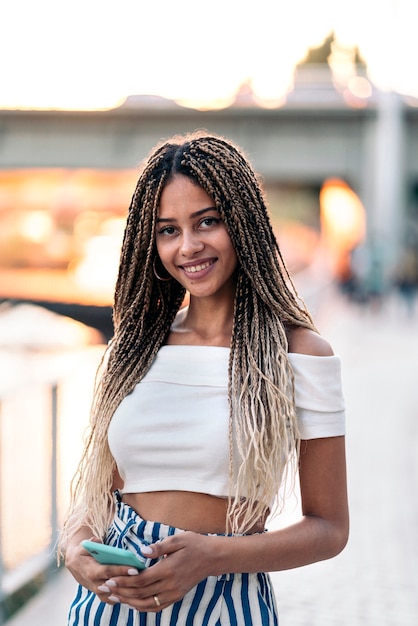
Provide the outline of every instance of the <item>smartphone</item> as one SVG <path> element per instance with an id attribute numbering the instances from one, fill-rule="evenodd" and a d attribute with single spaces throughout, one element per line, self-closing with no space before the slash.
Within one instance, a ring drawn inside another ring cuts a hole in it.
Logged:
<path id="1" fill-rule="evenodd" d="M 138 569 L 144 569 L 146 566 L 146 560 L 142 561 L 139 556 L 137 556 L 129 550 L 123 549 L 91 541 L 86 540 L 82 541 L 82 545 L 89 553 L 92 556 L 99 562 L 103 564 L 125 565 L 134 567 Z"/>

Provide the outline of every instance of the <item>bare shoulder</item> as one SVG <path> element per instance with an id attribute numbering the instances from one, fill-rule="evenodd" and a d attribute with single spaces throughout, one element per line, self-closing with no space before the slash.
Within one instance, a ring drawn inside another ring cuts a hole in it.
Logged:
<path id="1" fill-rule="evenodd" d="M 299 327 L 289 329 L 287 333 L 289 352 L 316 356 L 331 356 L 335 354 L 329 342 L 316 332 L 306 328 Z"/>

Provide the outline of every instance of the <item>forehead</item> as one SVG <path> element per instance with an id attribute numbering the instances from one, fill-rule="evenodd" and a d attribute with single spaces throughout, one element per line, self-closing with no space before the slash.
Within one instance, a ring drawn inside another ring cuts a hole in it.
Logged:
<path id="1" fill-rule="evenodd" d="M 206 208 L 215 208 L 214 201 L 204 189 L 192 181 L 188 177 L 181 175 L 177 175 L 165 185 L 161 195 L 158 210 L 158 215 L 173 214 L 186 211 L 194 212 Z"/>

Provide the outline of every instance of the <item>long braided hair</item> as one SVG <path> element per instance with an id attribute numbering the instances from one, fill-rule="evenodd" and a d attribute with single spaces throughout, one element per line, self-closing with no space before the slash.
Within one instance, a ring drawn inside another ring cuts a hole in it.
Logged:
<path id="1" fill-rule="evenodd" d="M 109 345 L 97 384 L 93 402 L 89 435 L 73 486 L 71 507 L 62 535 L 63 542 L 80 524 L 88 524 L 98 536 L 103 536 L 108 526 L 112 509 L 112 478 L 116 465 L 108 447 L 107 434 L 109 423 L 116 408 L 148 371 L 158 351 L 165 341 L 185 295 L 184 288 L 175 280 L 165 282 L 157 281 L 152 269 L 156 256 L 155 232 L 157 212 L 163 187 L 177 174 L 184 175 L 203 188 L 212 199 L 227 229 L 238 258 L 238 273 L 229 366 L 228 396 L 229 400 L 230 474 L 227 525 L 231 532 L 245 532 L 268 511 L 277 496 L 290 460 L 297 457 L 298 433 L 294 402 L 293 377 L 287 357 L 286 327 L 299 326 L 315 329 L 311 317 L 297 294 L 284 263 L 274 234 L 259 181 L 243 151 L 224 138 L 201 131 L 185 136 L 176 136 L 154 149 L 143 167 L 131 202 L 123 241 L 114 302 L 114 336 Z"/>

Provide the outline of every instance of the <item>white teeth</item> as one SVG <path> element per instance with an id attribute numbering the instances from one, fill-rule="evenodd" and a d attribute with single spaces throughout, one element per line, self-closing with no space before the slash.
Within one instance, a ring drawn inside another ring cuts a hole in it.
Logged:
<path id="1" fill-rule="evenodd" d="M 184 267 L 183 268 L 186 273 L 194 273 L 202 270 L 206 268 L 210 265 L 210 262 L 206 262 L 206 263 L 194 266 Z"/>

